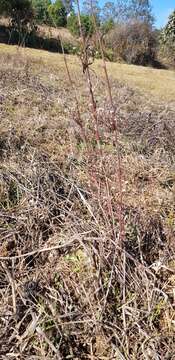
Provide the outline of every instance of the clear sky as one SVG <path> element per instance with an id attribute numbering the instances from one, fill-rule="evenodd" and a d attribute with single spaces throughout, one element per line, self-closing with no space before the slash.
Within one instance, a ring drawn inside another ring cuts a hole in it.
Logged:
<path id="1" fill-rule="evenodd" d="M 154 15 L 156 19 L 156 26 L 160 28 L 161 27 L 165 25 L 171 12 L 175 9 L 175 0 L 152 0 L 151 2 L 153 10 Z"/>

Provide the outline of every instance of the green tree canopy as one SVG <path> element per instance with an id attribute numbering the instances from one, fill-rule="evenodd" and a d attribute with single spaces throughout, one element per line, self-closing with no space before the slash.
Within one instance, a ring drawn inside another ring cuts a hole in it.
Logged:
<path id="1" fill-rule="evenodd" d="M 56 0 L 55 3 L 51 4 L 48 8 L 49 15 L 52 22 L 55 27 L 62 27 L 66 26 L 67 22 L 67 14 L 66 9 L 62 1 L 60 0 Z"/>
<path id="2" fill-rule="evenodd" d="M 92 16 L 83 14 L 81 16 L 81 23 L 83 32 L 85 36 L 90 35 L 90 36 L 93 34 L 94 30 L 94 25 L 93 21 Z M 80 31 L 79 26 L 78 17 L 73 11 L 68 18 L 67 24 L 68 28 L 74 35 L 79 36 L 80 36 Z"/>
<path id="3" fill-rule="evenodd" d="M 48 24 L 50 23 L 49 19 L 49 15 L 48 8 L 51 4 L 51 0 L 32 0 L 32 5 L 34 9 L 35 13 L 35 18 L 37 23 L 42 24 Z"/>

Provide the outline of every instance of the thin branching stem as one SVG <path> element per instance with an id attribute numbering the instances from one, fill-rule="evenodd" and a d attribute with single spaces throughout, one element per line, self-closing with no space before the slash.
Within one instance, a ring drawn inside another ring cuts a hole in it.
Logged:
<path id="1" fill-rule="evenodd" d="M 91 5 L 92 15 L 95 31 L 100 48 L 101 55 L 102 59 L 106 82 L 108 95 L 111 108 L 112 112 L 112 127 L 115 132 L 115 136 L 117 152 L 118 160 L 118 170 L 117 175 L 118 173 L 119 194 L 119 203 L 120 207 L 119 214 L 119 220 L 120 232 L 119 241 L 122 243 L 124 239 L 124 228 L 123 207 L 123 182 L 121 158 L 119 141 L 118 140 L 118 123 L 116 113 L 116 108 L 113 101 L 112 92 L 111 86 L 108 74 L 105 58 L 103 46 L 100 34 L 98 30 L 98 29 L 95 16 L 93 11 L 93 7 L 92 0 L 91 1 Z"/>
<path id="2" fill-rule="evenodd" d="M 78 19 L 80 32 L 83 48 L 83 61 L 82 66 L 83 64 L 83 70 L 86 76 L 89 89 L 89 91 L 91 102 L 93 118 L 94 119 L 96 130 L 95 128 L 96 140 L 99 148 L 100 150 L 100 136 L 99 129 L 98 118 L 96 102 L 93 89 L 90 71 L 89 66 L 88 51 L 85 37 L 82 26 L 81 19 L 80 5 L 79 0 L 76 0 L 77 7 L 78 11 Z"/>
<path id="3" fill-rule="evenodd" d="M 102 59 L 103 67 L 105 76 L 108 95 L 110 105 L 112 112 L 112 123 L 113 131 L 115 131 L 115 141 L 117 150 L 118 168 L 117 174 L 118 178 L 119 190 L 119 226 L 120 230 L 119 237 L 119 242 L 123 248 L 124 244 L 125 232 L 124 224 L 123 203 L 123 179 L 121 159 L 120 146 L 118 138 L 119 133 L 118 130 L 118 123 L 116 113 L 116 108 L 113 101 L 112 92 L 111 86 L 108 74 L 105 58 L 103 46 L 101 37 L 99 33 L 93 8 L 92 0 L 91 1 L 91 7 L 92 15 L 94 26 L 95 31 L 99 45 Z M 123 302 L 123 306 L 126 302 L 126 256 L 125 251 L 122 255 L 122 260 L 123 282 L 123 287 L 122 292 Z M 126 331 L 127 326 L 126 322 L 126 318 L 125 305 L 122 309 L 123 319 L 123 324 L 125 335 L 126 351 L 128 356 L 129 349 L 128 336 L 127 338 Z M 114 259 L 115 262 L 115 256 Z"/>
<path id="4" fill-rule="evenodd" d="M 72 91 L 74 95 L 74 98 L 76 106 L 76 114 L 74 117 L 75 122 L 78 124 L 81 130 L 82 134 L 83 137 L 86 145 L 88 144 L 88 140 L 86 134 L 83 124 L 83 121 L 82 121 L 80 109 L 78 99 L 76 92 L 76 91 L 73 80 L 72 79 L 68 64 L 62 40 L 61 35 L 59 35 L 60 42 L 63 56 L 64 61 L 67 74 L 68 78 Z"/>

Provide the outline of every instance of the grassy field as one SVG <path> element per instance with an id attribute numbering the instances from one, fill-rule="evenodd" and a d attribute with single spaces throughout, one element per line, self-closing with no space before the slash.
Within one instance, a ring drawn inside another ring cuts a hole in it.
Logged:
<path id="1" fill-rule="evenodd" d="M 87 80 L 82 70 L 80 60 L 73 56 L 66 56 L 75 87 L 71 87 L 65 69 L 64 56 L 38 50 L 20 49 L 14 46 L 0 45 L 0 252 L 0 358 L 7 359 L 139 360 L 175 359 L 175 353 L 175 194 L 175 72 L 111 63 L 107 63 L 111 84 L 113 100 L 116 108 L 117 132 L 113 125 L 113 113 L 107 97 L 101 60 L 95 61 L 90 71 L 96 103 L 97 122 L 94 121 L 94 112 L 91 105 Z M 75 94 L 78 101 L 81 119 L 78 117 Z"/>
<path id="2" fill-rule="evenodd" d="M 152 69 L 148 67 L 137 66 L 124 64 L 109 63 L 108 66 L 109 73 L 113 78 L 118 80 L 123 81 L 129 86 L 133 86 L 147 93 L 150 97 L 154 96 L 158 99 L 168 101 L 175 101 L 175 71 L 165 70 Z"/>
<path id="3" fill-rule="evenodd" d="M 158 100 L 164 100 L 168 102 L 175 102 L 175 71 L 171 70 L 160 70 L 147 67 L 108 62 L 107 67 L 109 74 L 113 80 L 118 80 L 129 86 L 133 87 L 147 93 L 145 94 L 151 97 L 153 96 Z M 50 67 L 50 66 L 64 68 L 64 63 L 63 58 L 61 54 L 53 54 L 45 51 L 39 50 L 25 49 L 25 56 L 31 56 L 37 59 L 39 58 Z M 81 72 L 81 64 L 78 58 L 75 56 L 68 55 L 67 57 L 69 61 L 70 68 L 75 74 Z M 0 52 L 9 52 L 12 54 L 16 54 L 17 50 L 17 46 L 12 46 L 4 45 L 0 44 Z M 100 60 L 96 60 L 93 66 L 99 76 L 103 74 L 102 62 Z M 64 38 L 69 38 L 69 32 L 68 35 L 65 31 Z"/>

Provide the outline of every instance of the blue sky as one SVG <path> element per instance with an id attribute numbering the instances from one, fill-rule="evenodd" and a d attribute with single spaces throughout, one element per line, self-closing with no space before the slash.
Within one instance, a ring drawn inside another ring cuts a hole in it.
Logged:
<path id="1" fill-rule="evenodd" d="M 151 2 L 153 10 L 154 15 L 156 19 L 156 26 L 160 28 L 161 27 L 165 25 L 171 12 L 175 9 L 175 0 L 152 0 Z"/>
<path id="2" fill-rule="evenodd" d="M 151 6 L 152 4 L 153 13 L 155 17 L 155 24 L 157 28 L 160 28 L 164 26 L 167 22 L 169 16 L 175 8 L 175 0 L 150 0 Z M 114 1 L 115 4 L 115 0 L 99 0 L 99 4 L 102 5 L 106 2 L 109 1 Z M 84 1 L 82 0 L 80 0 L 80 3 Z"/>
<path id="3" fill-rule="evenodd" d="M 169 16 L 175 8 L 175 0 L 150 0 L 150 2 L 152 6 L 153 12 L 155 19 L 155 24 L 157 28 L 160 28 L 164 26 L 167 22 Z M 99 4 L 103 6 L 105 2 L 110 1 L 114 1 L 115 4 L 115 0 L 98 0 Z M 80 0 L 80 3 L 83 3 L 84 0 Z"/>

